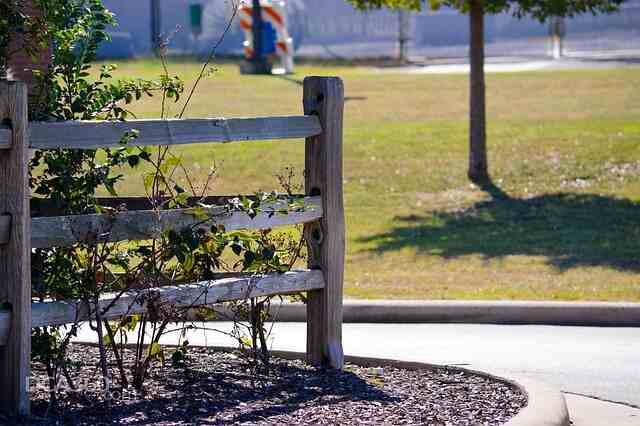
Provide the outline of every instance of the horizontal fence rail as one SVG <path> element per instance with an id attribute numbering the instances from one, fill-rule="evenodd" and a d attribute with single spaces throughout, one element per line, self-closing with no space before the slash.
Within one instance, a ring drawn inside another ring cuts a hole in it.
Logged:
<path id="1" fill-rule="evenodd" d="M 102 207 L 108 208 L 130 210 L 128 211 L 149 210 L 154 209 L 154 203 L 157 205 L 165 205 L 172 199 L 169 197 L 161 197 L 153 203 L 147 196 L 128 196 L 126 197 L 96 197 L 96 204 Z M 189 197 L 184 200 L 185 207 L 195 207 L 203 204 L 210 205 L 225 205 L 235 198 L 246 198 L 253 201 L 258 199 L 259 195 L 209 195 L 202 197 Z M 30 201 L 32 217 L 53 216 L 58 216 L 65 215 L 64 210 L 51 199 L 32 197 Z M 287 196 L 293 199 L 303 198 L 305 194 L 292 194 Z"/>
<path id="2" fill-rule="evenodd" d="M 272 274 L 253 277 L 246 276 L 157 288 L 126 293 L 115 300 L 115 295 L 105 295 L 98 303 L 100 310 L 108 309 L 103 315 L 103 319 L 116 319 L 123 316 L 144 313 L 147 308 L 143 300 L 154 300 L 154 303 L 169 304 L 176 308 L 183 308 L 214 305 L 219 303 L 256 297 L 296 293 L 322 289 L 325 285 L 322 271 L 318 270 L 289 271 L 282 274 Z M 77 320 L 82 321 L 90 319 L 93 312 L 87 305 L 76 301 L 55 301 L 57 302 L 32 303 L 32 327 L 36 327 L 69 324 Z M 10 312 L 0 310 L 0 347 L 6 343 L 11 319 Z"/>
<path id="3" fill-rule="evenodd" d="M 288 207 L 286 202 L 265 203 L 261 208 L 261 212 L 252 218 L 242 211 L 229 212 L 225 206 L 214 206 L 210 208 L 195 208 L 164 210 L 123 211 L 112 214 L 94 214 L 69 216 L 37 217 L 32 219 L 31 232 L 31 244 L 33 248 L 44 248 L 56 246 L 69 246 L 79 242 L 142 240 L 160 237 L 162 232 L 172 229 L 181 229 L 192 226 L 199 228 L 208 229 L 214 224 L 223 226 L 228 231 L 243 229 L 266 229 L 281 226 L 307 223 L 320 219 L 323 214 L 321 197 L 304 197 L 304 204 L 299 211 L 290 211 L 285 214 L 276 212 L 280 209 Z M 0 228 L 0 236 L 4 232 Z"/>
<path id="4" fill-rule="evenodd" d="M 285 116 L 279 117 L 225 119 L 221 118 L 195 119 L 161 119 L 133 120 L 124 122 L 116 121 L 78 121 L 56 122 L 29 122 L 29 147 L 33 149 L 54 149 L 59 148 L 76 149 L 115 148 L 121 146 L 122 139 L 126 132 L 138 131 L 138 137 L 128 143 L 133 146 L 164 145 L 173 145 L 199 143 L 305 138 L 320 134 L 322 129 L 317 116 Z M 0 129 L 0 148 L 10 146 L 12 132 L 6 127 Z"/>

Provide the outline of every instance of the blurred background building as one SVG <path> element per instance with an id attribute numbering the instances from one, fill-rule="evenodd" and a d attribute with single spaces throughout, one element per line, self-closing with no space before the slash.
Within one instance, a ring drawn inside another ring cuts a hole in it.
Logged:
<path id="1" fill-rule="evenodd" d="M 369 57 L 393 57 L 398 55 L 398 38 L 407 38 L 407 49 L 409 57 L 414 59 L 463 57 L 467 55 L 468 25 L 466 16 L 445 8 L 436 12 L 426 11 L 403 17 L 397 12 L 386 10 L 367 12 L 356 11 L 343 0 L 289 0 L 287 4 L 289 21 L 289 31 L 294 40 L 298 56 L 351 59 Z M 164 38 L 170 38 L 169 50 L 177 54 L 203 54 L 220 37 L 231 14 L 230 0 L 157 0 L 160 6 L 160 26 Z M 619 13 L 611 15 L 585 16 L 565 20 L 566 35 L 563 48 L 569 56 L 604 51 L 628 51 L 640 49 L 640 0 L 629 0 Z M 504 14 L 486 17 L 486 50 L 488 56 L 545 56 L 549 54 L 549 26 L 529 19 L 519 20 Z M 151 35 L 150 0 L 104 0 L 106 6 L 117 15 L 119 26 L 112 31 L 113 40 L 101 49 L 101 56 L 118 58 L 149 55 L 152 51 Z M 219 49 L 220 54 L 242 55 L 243 34 L 236 21 Z M 201 10 L 201 28 L 194 28 L 194 10 Z"/>

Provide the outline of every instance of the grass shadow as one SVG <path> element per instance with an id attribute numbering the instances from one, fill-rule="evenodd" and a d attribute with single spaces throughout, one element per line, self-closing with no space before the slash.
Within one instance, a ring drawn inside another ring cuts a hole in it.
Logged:
<path id="1" fill-rule="evenodd" d="M 409 248 L 448 259 L 469 255 L 479 255 L 488 260 L 512 255 L 541 256 L 546 257 L 549 264 L 560 270 L 581 267 L 603 267 L 626 271 L 640 271 L 640 260 L 637 255 L 640 248 L 640 203 L 629 200 L 594 194 L 558 193 L 541 195 L 528 198 L 512 198 L 492 183 L 483 188 L 492 196 L 491 200 L 478 202 L 469 207 L 456 211 L 434 211 L 395 218 L 397 225 L 387 232 L 363 238 L 359 242 L 375 244 L 373 250 L 381 253 Z"/>
<path id="2" fill-rule="evenodd" d="M 299 79 L 292 77 L 288 75 L 276 75 L 276 77 L 288 82 L 295 84 L 301 87 L 304 85 L 304 80 Z M 354 101 L 363 101 L 368 99 L 367 97 L 363 96 L 345 96 L 344 100 L 345 102 Z"/>

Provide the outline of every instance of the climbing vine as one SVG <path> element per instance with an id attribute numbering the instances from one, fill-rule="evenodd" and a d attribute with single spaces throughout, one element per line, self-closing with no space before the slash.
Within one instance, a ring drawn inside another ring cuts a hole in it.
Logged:
<path id="1" fill-rule="evenodd" d="M 110 403 L 112 386 L 142 388 L 149 369 L 157 362 L 167 361 L 159 339 L 167 333 L 179 331 L 182 335 L 195 325 L 186 321 L 191 307 L 177 308 L 161 301 L 156 290 L 169 285 L 215 279 L 231 273 L 259 274 L 286 272 L 304 255 L 302 240 L 294 233 L 227 231 L 208 215 L 206 196 L 211 190 L 217 170 L 213 167 L 203 183 L 191 181 L 187 165 L 166 146 L 147 148 L 134 146 L 139 131 L 123 133 L 118 149 L 55 150 L 35 151 L 30 163 L 30 185 L 37 202 L 60 215 L 102 213 L 115 219 L 124 206 L 115 208 L 104 205 L 97 194 L 106 192 L 115 197 L 128 169 L 143 168 L 143 185 L 150 209 L 158 211 L 189 206 L 201 222 L 191 227 L 163 232 L 152 240 L 122 243 L 110 243 L 109 230 L 70 246 L 34 250 L 32 257 L 33 298 L 37 301 L 76 300 L 90 312 L 90 327 L 96 332 L 100 354 L 98 362 L 102 378 L 105 403 Z M 98 0 L 37 0 L 43 14 L 42 36 L 52 44 L 51 63 L 47 72 L 36 72 L 43 97 L 30 112 L 32 120 L 62 121 L 67 120 L 126 120 L 132 116 L 128 106 L 143 98 L 154 97 L 159 100 L 159 116 L 166 117 L 166 102 L 182 103 L 180 116 L 186 111 L 201 79 L 211 76 L 209 64 L 215 55 L 215 46 L 184 101 L 185 81 L 169 73 L 168 58 L 162 53 L 167 43 L 160 46 L 162 67 L 156 80 L 114 78 L 115 65 L 104 65 L 98 71 L 93 64 L 99 44 L 108 39 L 107 28 L 115 24 L 115 16 Z M 71 382 L 69 370 L 75 368 L 66 355 L 71 341 L 78 333 L 82 318 L 78 317 L 72 325 L 34 328 L 32 335 L 32 360 L 45 366 L 49 379 L 50 407 L 55 409 L 58 386 L 62 377 Z M 229 305 L 236 322 L 232 335 L 240 345 L 249 349 L 250 358 L 256 368 L 268 368 L 267 334 L 266 325 L 270 298 L 243 300 Z M 280 179 L 284 192 L 257 193 L 253 196 L 232 198 L 223 207 L 228 212 L 241 211 L 252 217 L 261 214 L 285 214 L 303 209 L 304 205 L 291 193 L 293 174 L 289 169 Z M 129 314 L 113 320 L 108 311 L 123 294 L 138 293 L 138 302 L 148 307 L 144 315 Z M 135 344 L 135 364 L 128 372 L 122 358 L 123 346 L 126 342 Z M 170 355 L 174 365 L 183 365 L 187 359 L 188 342 L 183 338 L 180 347 Z M 0 24 L 9 30 L 11 25 L 28 26 L 27 18 L 18 12 L 18 20 Z M 207 319 L 217 315 L 212 308 L 197 308 L 199 318 Z M 109 351 L 116 361 L 115 381 L 107 361 Z M 101 301 L 108 292 L 114 302 L 106 306 Z M 1 52 L 5 60 L 11 54 L 6 49 Z M 131 334 L 136 335 L 134 343 L 127 340 Z M 0 48 L 4 48 L 4 39 L 0 37 Z M 279 207 L 269 212 L 274 203 Z"/>

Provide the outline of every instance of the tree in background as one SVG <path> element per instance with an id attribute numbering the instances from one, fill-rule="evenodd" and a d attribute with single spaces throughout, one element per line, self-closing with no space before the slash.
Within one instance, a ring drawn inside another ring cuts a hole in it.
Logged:
<path id="1" fill-rule="evenodd" d="M 7 74 L 8 78 L 24 81 L 32 87 L 36 82 L 32 71 L 37 70 L 45 73 L 48 66 L 50 51 L 46 34 L 45 24 L 40 9 L 33 0 L 4 0 L 0 6 L 0 76 Z"/>
<path id="2" fill-rule="evenodd" d="M 37 75 L 46 74 L 49 68 L 51 51 L 46 25 L 38 0 L 2 0 L 0 7 L 0 79 L 19 80 L 27 83 L 29 91 L 29 103 L 30 111 L 36 110 L 44 101 L 45 91 L 43 85 L 38 85 Z"/>
<path id="3" fill-rule="evenodd" d="M 487 187 L 491 183 L 489 174 L 486 147 L 486 121 L 484 59 L 484 15 L 505 12 L 519 18 L 529 16 L 541 22 L 553 17 L 572 17 L 580 14 L 589 13 L 595 14 L 616 12 L 625 0 L 428 0 L 429 7 L 435 10 L 442 6 L 449 6 L 469 15 L 470 43 L 470 142 L 468 177 L 471 181 L 483 187 Z M 386 7 L 418 11 L 427 6 L 423 0 L 346 0 L 359 9 L 372 9 Z"/>

